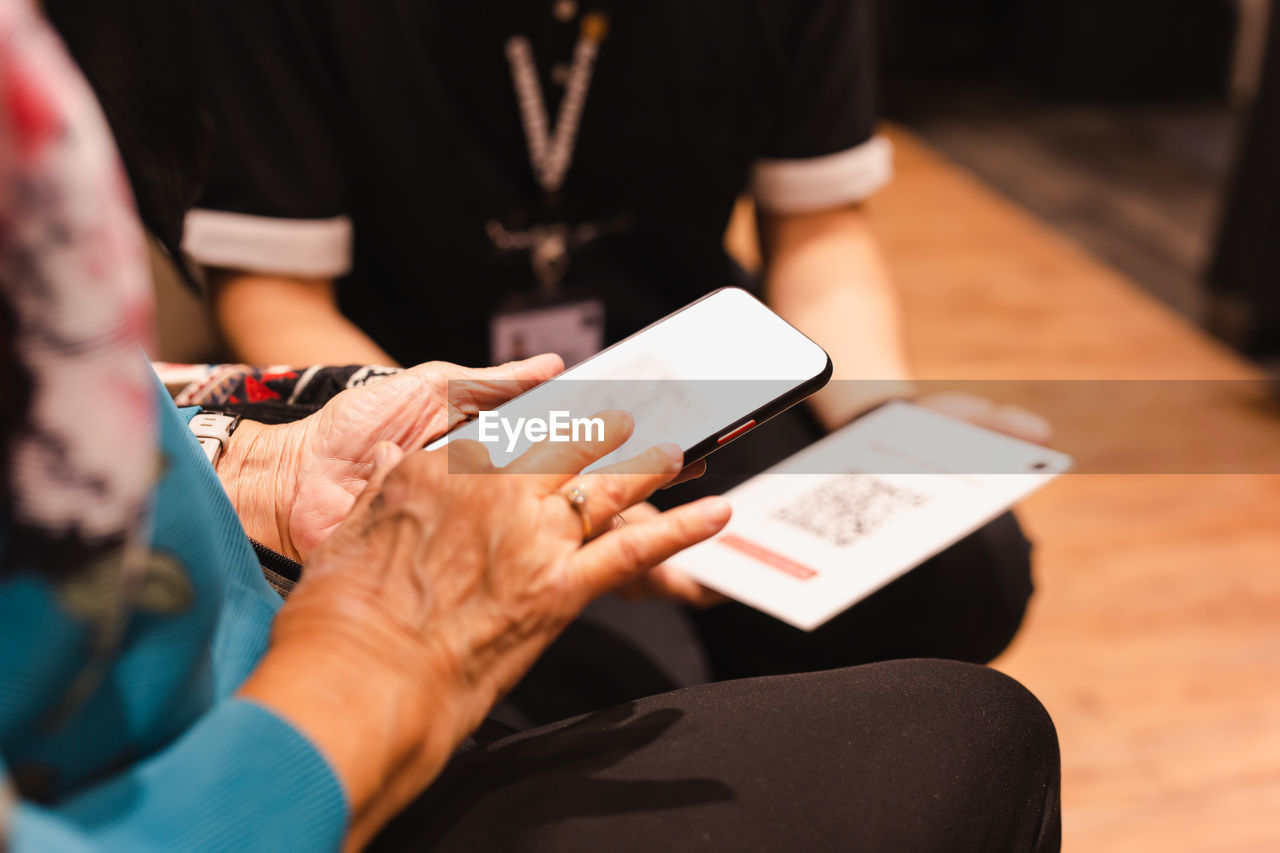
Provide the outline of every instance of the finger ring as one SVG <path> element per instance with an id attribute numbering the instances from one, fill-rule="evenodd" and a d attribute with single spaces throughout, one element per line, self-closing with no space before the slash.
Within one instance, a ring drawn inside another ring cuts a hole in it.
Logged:
<path id="1" fill-rule="evenodd" d="M 580 484 L 575 486 L 564 495 L 569 504 L 580 516 L 582 522 L 584 542 L 591 538 L 592 526 L 587 506 L 588 494 L 586 487 Z"/>

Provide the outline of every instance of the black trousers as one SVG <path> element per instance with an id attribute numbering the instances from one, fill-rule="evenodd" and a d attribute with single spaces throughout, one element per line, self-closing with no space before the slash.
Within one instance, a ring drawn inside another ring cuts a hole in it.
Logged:
<path id="1" fill-rule="evenodd" d="M 1028 544 L 1012 516 L 1003 517 L 809 634 L 733 602 L 700 613 L 661 603 L 597 602 L 554 644 L 431 788 L 374 842 L 377 851 L 442 850 L 698 850 L 1053 851 L 1060 847 L 1059 760 L 1056 734 L 1044 709 L 1023 687 L 991 670 L 960 661 L 987 661 L 1006 646 L 1019 625 L 1031 589 Z M 655 502 L 667 506 L 730 487 L 821 437 L 821 429 L 799 408 L 712 457 L 713 474 L 663 494 Z"/>
<path id="2" fill-rule="evenodd" d="M 804 632 L 734 601 L 701 611 L 653 603 L 638 605 L 606 600 L 591 607 L 547 652 L 495 713 L 495 718 L 519 730 L 654 694 L 709 681 L 830 669 L 914 656 L 987 663 L 1006 647 L 1018 629 L 1031 593 L 1030 545 L 1012 515 L 1005 515 L 883 588 L 814 632 Z M 704 478 L 655 495 L 654 502 L 664 508 L 708 494 L 719 494 L 819 439 L 824 432 L 804 407 L 796 407 L 713 455 Z"/>
<path id="3" fill-rule="evenodd" d="M 1060 848 L 1059 756 L 1056 734 L 1048 715 L 1032 695 L 1011 679 L 983 667 L 947 661 L 913 659 L 810 674 L 732 681 L 643 698 L 606 710 L 475 745 L 457 755 L 441 777 L 373 843 L 374 851 L 681 851 L 798 850 L 937 851 L 1054 851 Z"/>

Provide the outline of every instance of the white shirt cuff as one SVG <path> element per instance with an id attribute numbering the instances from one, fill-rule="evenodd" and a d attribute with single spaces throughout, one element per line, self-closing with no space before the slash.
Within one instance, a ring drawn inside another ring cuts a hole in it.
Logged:
<path id="1" fill-rule="evenodd" d="M 186 215 L 183 249 L 192 259 L 203 265 L 241 270 L 245 272 L 307 278 L 335 278 L 350 272 L 353 228 L 350 219 L 344 216 L 327 219 L 284 219 L 195 208 Z"/>
<path id="2" fill-rule="evenodd" d="M 751 177 L 751 190 L 756 203 L 762 210 L 783 214 L 811 212 L 861 202 L 886 185 L 893 175 L 893 145 L 885 136 L 877 136 L 854 147 L 832 154 L 813 158 L 760 160 L 754 164 Z"/>

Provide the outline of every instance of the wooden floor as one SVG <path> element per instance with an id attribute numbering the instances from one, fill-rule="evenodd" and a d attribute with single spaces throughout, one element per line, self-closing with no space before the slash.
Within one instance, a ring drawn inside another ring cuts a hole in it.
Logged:
<path id="1" fill-rule="evenodd" d="M 1047 101 L 997 81 L 963 82 L 944 92 L 930 85 L 914 105 L 903 105 L 902 121 L 930 146 L 1089 249 L 1094 254 L 1185 315 L 1202 316 L 1207 305 L 1201 276 L 1206 268 L 1237 143 L 1238 113 L 1226 105 L 1201 102 L 1141 105 Z"/>
<path id="2" fill-rule="evenodd" d="M 1020 637 L 995 666 L 1019 678 L 1041 698 L 1058 724 L 1063 754 L 1065 850 L 1077 851 L 1280 851 L 1280 475 L 1164 475 L 1102 474 L 1068 476 L 1026 503 L 1021 516 L 1037 544 L 1038 594 Z M 904 134 L 897 132 L 899 179 L 872 203 L 873 216 L 905 298 L 911 356 L 920 375 L 933 378 L 1248 379 L 1255 371 L 1106 268 Z M 1180 427 L 1207 449 L 1221 440 L 1224 417 L 1255 441 L 1280 449 L 1280 418 L 1261 407 L 1243 408 Z"/>

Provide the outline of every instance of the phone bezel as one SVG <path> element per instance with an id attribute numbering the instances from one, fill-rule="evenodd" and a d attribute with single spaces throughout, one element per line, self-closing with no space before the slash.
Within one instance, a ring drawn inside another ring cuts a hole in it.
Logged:
<path id="1" fill-rule="evenodd" d="M 684 462 L 686 466 L 705 458 L 715 451 L 753 432 L 769 420 L 807 398 L 827 384 L 833 375 L 833 364 L 829 354 L 818 344 L 783 318 L 777 318 L 823 353 L 826 361 L 822 370 L 754 410 L 734 418 L 686 450 Z M 706 301 L 728 291 L 736 291 L 749 297 L 766 310 L 777 316 L 766 304 L 753 294 L 742 288 L 727 286 L 714 290 L 627 336 L 565 371 L 509 400 L 495 411 L 500 411 L 550 382 L 554 382 L 643 334 Z M 450 435 L 475 421 L 470 419 L 459 424 L 443 436 L 433 441 L 430 445 L 436 445 Z M 755 426 L 721 443 L 720 438 L 753 421 Z"/>

